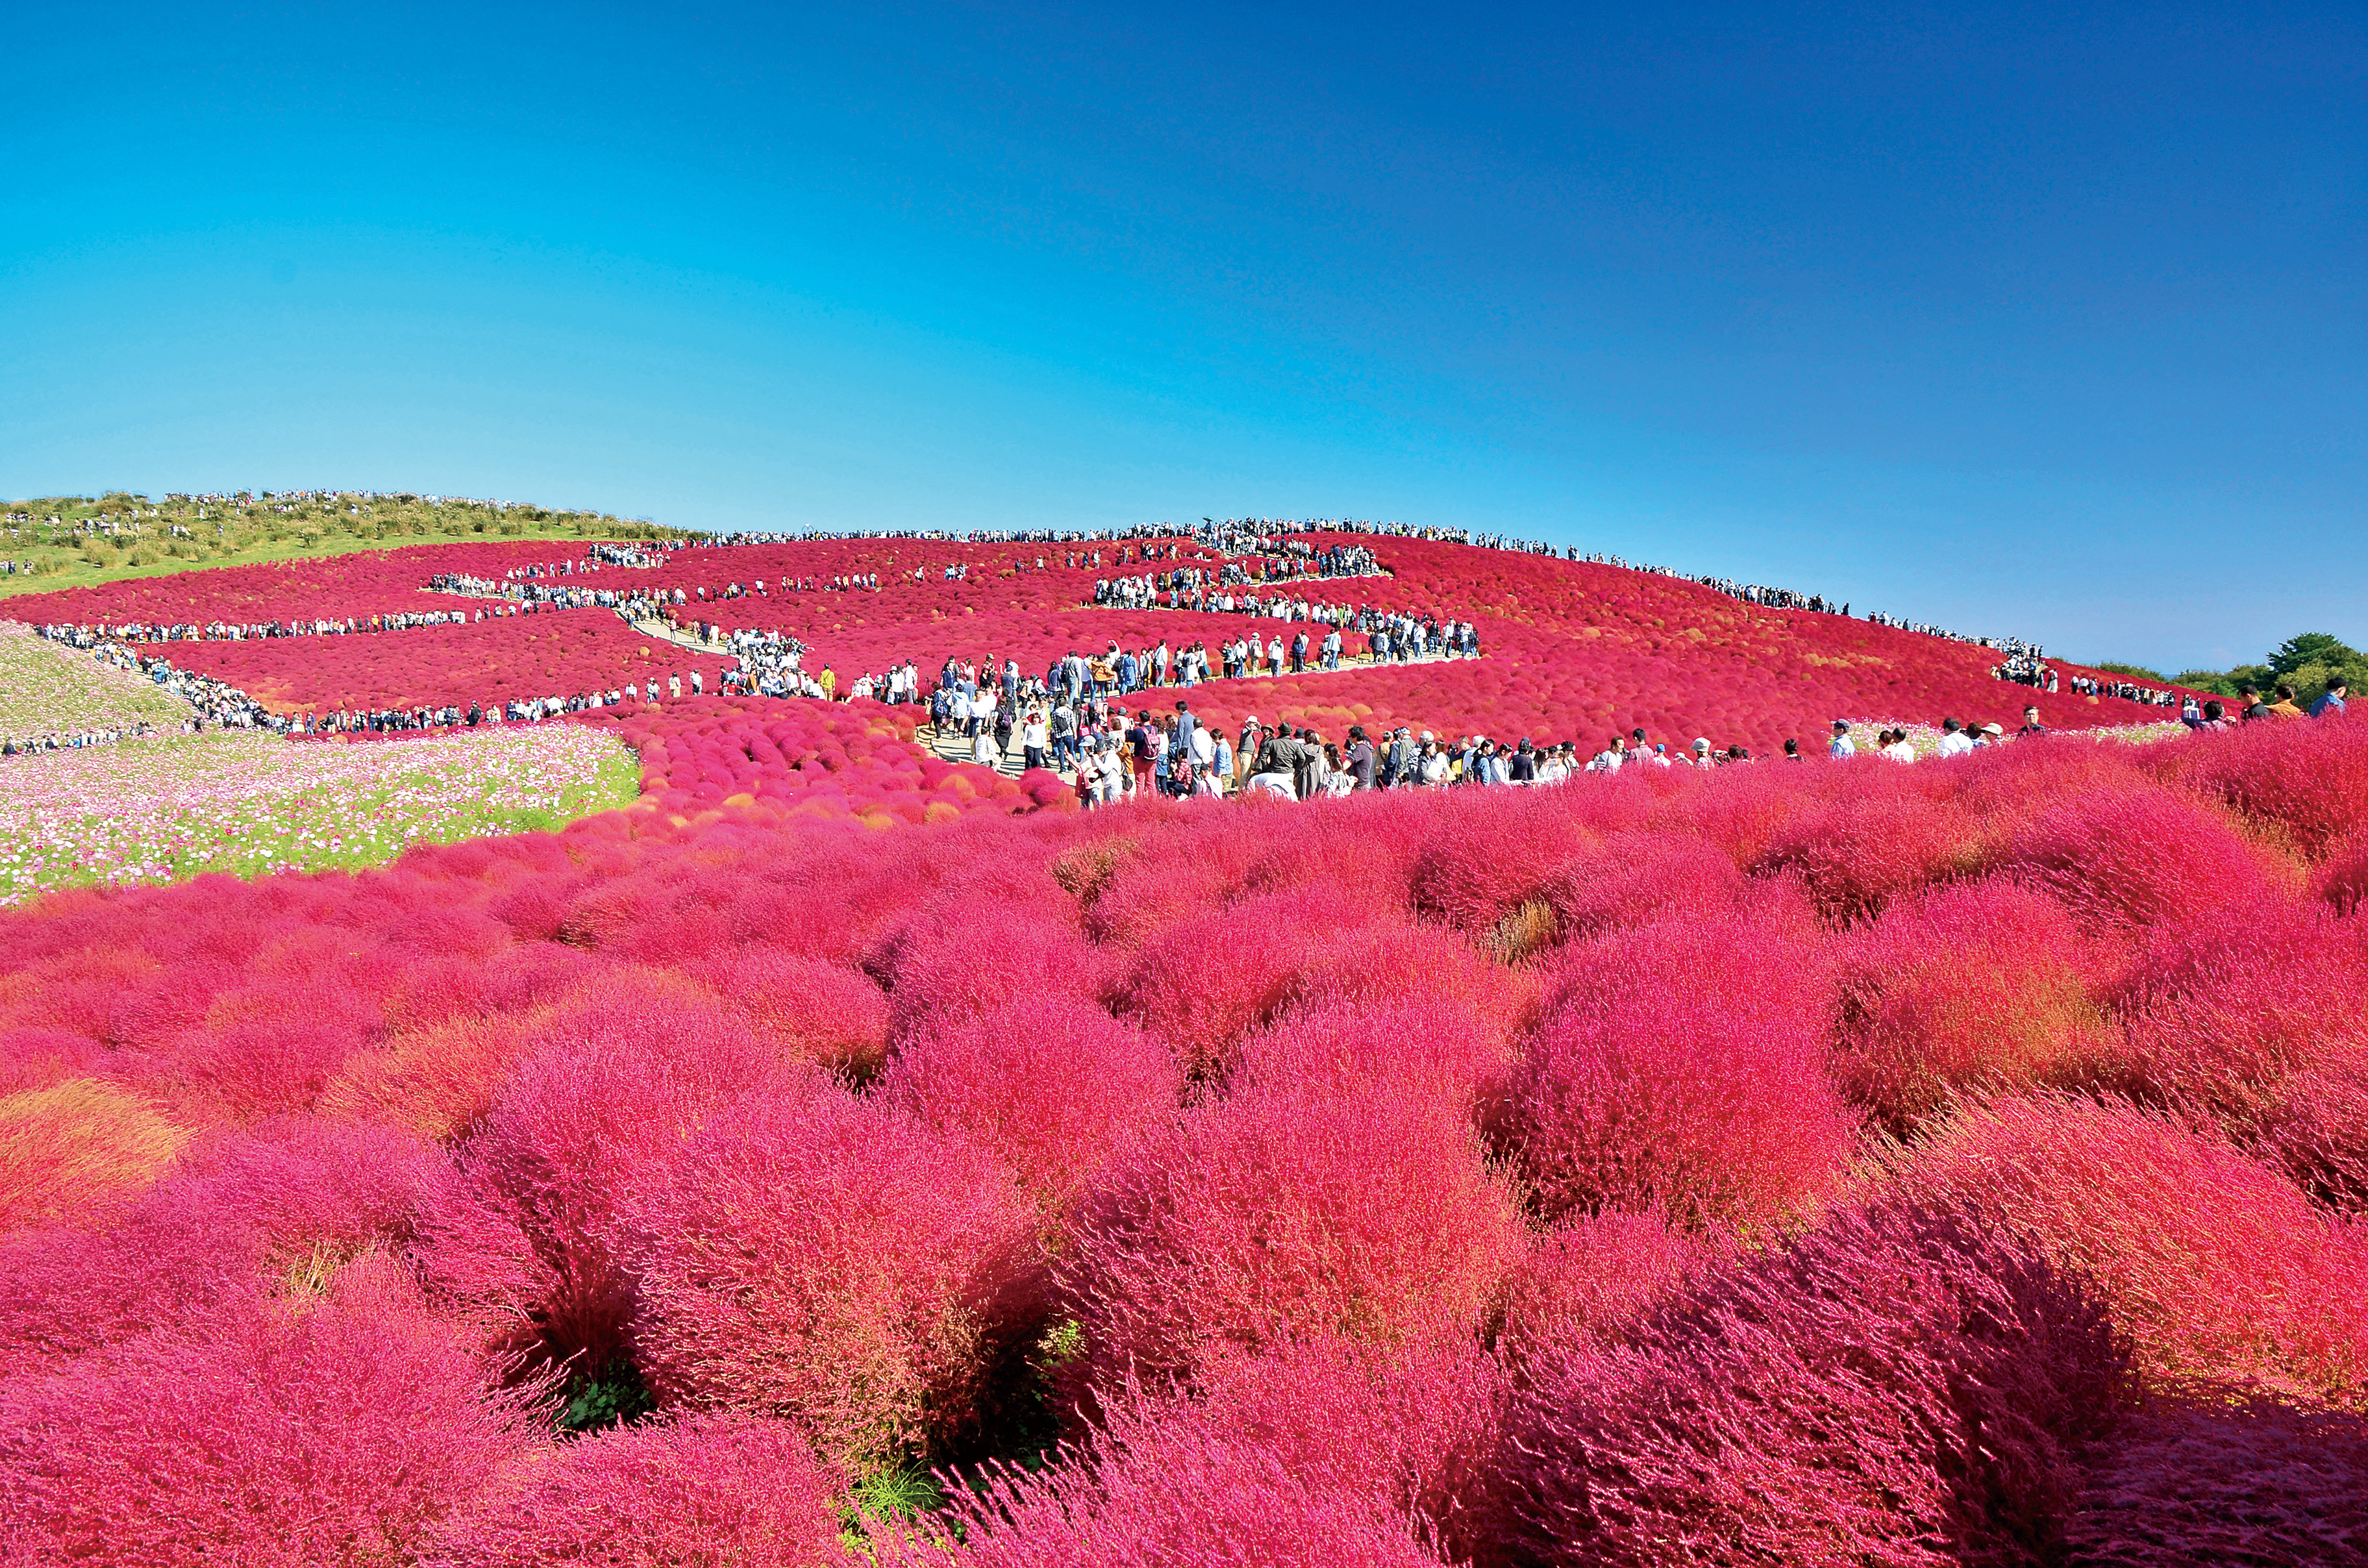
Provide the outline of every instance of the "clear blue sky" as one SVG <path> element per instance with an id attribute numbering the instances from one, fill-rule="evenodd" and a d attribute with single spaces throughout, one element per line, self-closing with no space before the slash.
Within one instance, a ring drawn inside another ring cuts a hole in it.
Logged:
<path id="1" fill-rule="evenodd" d="M 1362 516 L 1497 528 L 1811 590 L 1977 631 L 2021 631 L 2070 656 L 2223 665 L 2306 628 L 2368 643 L 2368 14 L 2360 7 L 1679 8 L 928 7 L 246 6 L 14 6 L 6 31 L 13 88 L 0 142 L 0 494 L 357 485 L 531 499 L 705 527 L 1096 526 L 1233 514 Z"/>

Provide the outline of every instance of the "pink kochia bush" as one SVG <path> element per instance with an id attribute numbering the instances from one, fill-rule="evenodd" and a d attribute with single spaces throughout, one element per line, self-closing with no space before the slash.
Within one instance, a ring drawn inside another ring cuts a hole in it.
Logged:
<path id="1" fill-rule="evenodd" d="M 1053 994 L 1023 997 L 905 1040 L 875 1091 L 938 1133 L 966 1138 L 1000 1155 L 1028 1194 L 1051 1215 L 1064 1214 L 1077 1193 L 1119 1149 L 1175 1116 L 1182 1095 L 1181 1076 L 1169 1051 L 1141 1031 L 1078 998 Z"/>
<path id="2" fill-rule="evenodd" d="M 2002 1087 L 2071 1085 L 2099 1071 L 2108 1032 L 2102 1010 L 2092 998 L 2090 946 L 2062 905 L 2043 893 L 2010 883 L 1995 881 L 1934 891 L 1896 902 L 1871 926 L 1843 940 L 1836 1062 L 1843 1088 L 1891 1132 L 1902 1133 L 1941 1110 L 1952 1096 Z"/>
<path id="3" fill-rule="evenodd" d="M 514 1252 L 521 1238 L 532 1250 L 507 1278 L 542 1279 L 548 1293 L 533 1303 L 531 1316 L 555 1353 L 582 1356 L 595 1369 L 620 1351 L 632 1302 L 635 1244 L 626 1227 L 631 1206 L 666 1170 L 683 1139 L 725 1106 L 772 1083 L 793 1082 L 814 1069 L 782 1057 L 703 989 L 674 978 L 621 976 L 553 1011 L 460 1154 L 467 1179 L 424 1222 L 423 1250 L 432 1271 L 447 1255 L 472 1260 L 456 1277 L 483 1276 L 487 1253 Z"/>
<path id="4" fill-rule="evenodd" d="M 2134 1424 L 2089 1478 L 2080 1511 L 2068 1531 L 2077 1562 L 2103 1568 L 2209 1568 L 2236 1563 L 2334 1563 L 2358 1562 L 2368 1546 L 2368 1416 L 2348 1412 L 2298 1410 L 2255 1394 L 2200 1391 L 2192 1398 L 2167 1400 Z"/>
<path id="5" fill-rule="evenodd" d="M 2021 1096 L 1964 1111 L 1905 1160 L 1894 1182 L 1910 1199 L 1972 1207 L 2015 1233 L 2063 1271 L 2085 1281 L 2133 1347 L 2136 1367 L 2159 1385 L 2205 1379 L 2245 1382 L 2356 1407 L 2368 1401 L 2368 1245 L 2357 1233 L 2314 1208 L 2288 1180 L 2221 1142 L 2123 1104 Z"/>
<path id="6" fill-rule="evenodd" d="M 2336 920 L 2306 903 L 2232 910 L 2157 930 L 2112 996 L 2124 1027 L 2123 1085 L 2142 1100 L 2207 1117 L 2317 1195 L 2347 1207 L 2368 1202 L 2368 1123 L 2357 1115 L 2368 1096 L 2368 920 Z"/>
<path id="7" fill-rule="evenodd" d="M 1213 1359 L 1310 1337 L 1345 1336 L 1385 1355 L 1440 1345 L 1474 1332 L 1523 1244 L 1513 1192 L 1485 1165 L 1476 1134 L 1434 1104 L 1384 1091 L 1310 1090 L 1249 1093 L 1207 1104 L 1165 1136 L 1138 1144 L 1087 1194 L 1072 1251 L 1057 1261 L 1084 1342 L 1073 1369 L 1094 1394 L 1108 1395 L 1132 1379 L 1189 1381 Z"/>
<path id="8" fill-rule="evenodd" d="M 523 1396 L 500 1390 L 389 1266 L 368 1258 L 340 1272 L 323 1301 L 294 1306 L 253 1301 L 193 1328 L 148 1335 L 73 1369 L 0 1381 L 0 1555 L 12 1562 L 222 1562 L 306 1568 L 323 1562 L 411 1561 L 438 1524 L 535 1442 L 536 1421 Z"/>
<path id="9" fill-rule="evenodd" d="M 962 1139 L 938 1136 L 903 1110 L 824 1085 L 804 1093 L 758 1097 L 712 1119 L 685 1146 L 669 1176 L 640 1205 L 641 1313 L 635 1331 L 636 1359 L 651 1388 L 670 1403 L 772 1414 L 799 1422 L 835 1458 L 858 1465 L 879 1463 L 915 1447 L 950 1448 L 975 1426 L 990 1359 L 1026 1335 L 1037 1312 L 1034 1215 L 1008 1171 L 986 1150 Z"/>
<path id="10" fill-rule="evenodd" d="M 1520 1562 L 1637 1564 L 1714 1562 L 1948 1563 L 2042 1562 L 2056 1557 L 2079 1490 L 2078 1449 L 2109 1430 L 2128 1385 L 2107 1319 L 2075 1282 L 2002 1233 L 1946 1211 L 1886 1206 L 1839 1215 L 1787 1250 L 1724 1266 L 1616 1344 L 1584 1343 L 1537 1359 L 1507 1415 L 1503 1529 Z"/>
<path id="11" fill-rule="evenodd" d="M 1611 1210 L 1652 1210 L 1694 1231 L 1764 1230 L 1808 1209 L 1839 1176 L 1857 1123 L 1826 1066 L 1830 996 L 1826 958 L 1813 934 L 1732 919 L 1677 917 L 1644 929 L 1608 936 L 1568 950 L 1551 975 L 1554 990 L 1511 1081 L 1497 1133 L 1517 1159 L 1540 1211 L 1548 1218 Z"/>
<path id="12" fill-rule="evenodd" d="M 1222 1363 L 1201 1398 L 1157 1397 L 1135 1390 L 1117 1399 L 1087 1449 L 1035 1475 L 1007 1470 L 955 1506 L 966 1540 L 945 1557 L 917 1540 L 894 1541 L 884 1560 L 896 1564 L 951 1562 L 970 1568 L 1061 1568 L 1079 1562 L 1159 1565 L 1186 1562 L 1414 1568 L 1436 1565 L 1463 1526 L 1493 1433 L 1497 1390 L 1486 1358 L 1468 1349 L 1383 1367 L 1354 1344 L 1322 1339 Z"/>
<path id="13" fill-rule="evenodd" d="M 530 1455 L 471 1509 L 446 1525 L 423 1562 L 430 1568 L 533 1568 L 555 1562 L 606 1564 L 610 1568 L 819 1568 L 848 1562 L 838 1538 L 846 1481 L 816 1458 L 804 1433 L 791 1425 L 762 1416 L 717 1412 L 611 1429 Z"/>

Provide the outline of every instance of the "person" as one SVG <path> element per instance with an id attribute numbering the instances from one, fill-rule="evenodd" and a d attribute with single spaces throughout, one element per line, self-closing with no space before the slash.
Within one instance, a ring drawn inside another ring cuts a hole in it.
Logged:
<path id="1" fill-rule="evenodd" d="M 1998 723 L 1992 722 L 1982 726 L 1976 734 L 1974 743 L 1977 747 L 1989 745 L 2002 740 L 2004 732 Z"/>
<path id="2" fill-rule="evenodd" d="M 1204 729 L 1200 733 L 1210 736 L 1212 751 L 1211 765 L 1206 776 L 1206 788 L 1211 794 L 1223 795 L 1230 786 L 1235 765 L 1233 746 L 1223 732 L 1212 732 Z"/>
<path id="3" fill-rule="evenodd" d="M 1953 717 L 1945 717 L 1942 724 L 1943 735 L 1936 754 L 1941 757 L 1953 757 L 1970 753 L 1974 748 L 1973 739 L 1965 733 L 1960 722 Z"/>
<path id="4" fill-rule="evenodd" d="M 1906 728 L 1896 728 L 1888 732 L 1889 743 L 1880 747 L 1881 755 L 1896 762 L 1913 763 L 1918 759 Z"/>
<path id="5" fill-rule="evenodd" d="M 1525 736 L 1520 739 L 1515 752 L 1507 763 L 1507 781 L 1515 784 L 1535 784 L 1538 777 L 1537 759 L 1530 738 Z"/>
<path id="6" fill-rule="evenodd" d="M 973 733 L 972 740 L 972 761 L 980 766 L 994 768 L 999 768 L 1000 755 L 996 747 L 994 733 L 990 729 L 981 728 Z"/>
<path id="7" fill-rule="evenodd" d="M 1131 752 L 1133 794 L 1138 797 L 1146 796 L 1153 791 L 1157 752 L 1157 740 L 1151 727 L 1151 716 L 1146 709 L 1138 711 L 1135 724 L 1125 733 Z"/>
<path id="8" fill-rule="evenodd" d="M 1800 748 L 1800 744 L 1796 738 L 1788 737 L 1783 744 L 1783 755 L 1786 760 L 1792 762 L 1799 762 L 1804 760 Z"/>
<path id="9" fill-rule="evenodd" d="M 2281 683 L 2274 687 L 2275 701 L 2268 705 L 2264 716 L 2276 721 L 2304 718 L 2304 712 L 2296 703 L 2294 689 L 2291 685 Z"/>
<path id="10" fill-rule="evenodd" d="M 2195 728 L 2199 730 L 2219 731 L 2235 727 L 2226 720 L 2225 705 L 2216 699 L 2207 701 L 2203 705 L 2202 721 Z"/>
<path id="11" fill-rule="evenodd" d="M 2346 699 L 2348 695 L 2348 682 L 2340 675 L 2331 679 L 2325 693 L 2313 703 L 2309 710 L 2309 718 L 2319 719 L 2340 716 L 2346 711 Z"/>
<path id="12" fill-rule="evenodd" d="M 1312 799 L 1321 789 L 1326 772 L 1326 759 L 1320 737 L 1311 727 L 1302 727 L 1298 733 L 1298 746 L 1294 756 L 1293 776 L 1299 800 Z"/>
<path id="13" fill-rule="evenodd" d="M 1850 733 L 1850 726 L 1847 721 L 1837 719 L 1831 722 L 1832 738 L 1829 744 L 1829 756 L 1835 760 L 1846 760 L 1855 756 L 1857 748 Z M 1797 745 L 1788 742 L 1788 752 L 1797 752 Z"/>
<path id="14" fill-rule="evenodd" d="M 1176 711 L 1175 729 L 1177 740 L 1189 755 L 1193 748 L 1193 737 L 1199 727 L 1199 722 L 1190 710 L 1188 702 L 1180 699 L 1175 704 Z"/>
<path id="15" fill-rule="evenodd" d="M 2041 713 L 2037 705 L 2030 705 L 2023 711 L 2023 723 L 2016 733 L 2018 738 L 2028 738 L 2044 735 L 2050 733 L 2041 720 Z"/>
<path id="16" fill-rule="evenodd" d="M 2266 704 L 2262 702 L 2259 687 L 2251 682 L 2244 682 L 2239 685 L 2237 710 L 2241 722 L 2250 723 L 2268 716 Z"/>
<path id="17" fill-rule="evenodd" d="M 1361 724 L 1350 726 L 1348 733 L 1350 744 L 1345 761 L 1346 770 L 1352 779 L 1355 790 L 1369 790 L 1374 788 L 1375 752 Z"/>
<path id="18" fill-rule="evenodd" d="M 1051 713 L 1050 731 L 1056 767 L 1075 767 L 1078 759 L 1076 710 L 1065 698 L 1056 703 Z"/>
<path id="19" fill-rule="evenodd" d="M 1715 766 L 1712 754 L 1711 742 L 1705 737 L 1697 737 L 1691 744 L 1690 764 L 1696 768 L 1706 770 Z"/>
<path id="20" fill-rule="evenodd" d="M 1031 707 L 1027 714 L 1021 733 L 1024 765 L 1030 770 L 1042 769 L 1047 764 L 1047 747 L 1050 733 L 1045 715 L 1042 709 Z"/>

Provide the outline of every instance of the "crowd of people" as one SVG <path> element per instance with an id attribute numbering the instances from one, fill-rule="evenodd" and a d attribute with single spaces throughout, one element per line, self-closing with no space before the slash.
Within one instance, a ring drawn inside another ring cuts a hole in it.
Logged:
<path id="1" fill-rule="evenodd" d="M 629 701 L 663 702 L 702 694 L 706 680 L 701 672 L 655 674 L 617 688 L 488 703 L 425 705 L 404 708 L 338 710 L 285 715 L 273 712 L 239 687 L 196 672 L 180 669 L 160 655 L 147 654 L 84 628 L 44 625 L 37 633 L 144 677 L 191 707 L 191 729 L 254 730 L 296 736 L 336 733 L 409 731 L 476 726 L 483 723 L 529 722 Z"/>
<path id="2" fill-rule="evenodd" d="M 346 618 L 315 618 L 290 621 L 147 623 L 141 622 L 41 625 L 37 631 L 62 641 L 74 636 L 92 640 L 146 643 L 196 641 L 256 641 L 304 636 L 363 634 L 469 622 L 473 617 L 466 610 L 399 611 Z M 477 611 L 473 619 L 483 619 L 484 612 Z"/>
<path id="3" fill-rule="evenodd" d="M 2070 687 L 2076 693 L 2092 697 L 2111 697 L 2144 705 L 2163 708 L 2192 706 L 2194 698 L 2173 691 L 2165 690 L 2125 680 L 2101 681 L 2094 677 L 2077 674 L 2070 678 Z"/>
<path id="4" fill-rule="evenodd" d="M 164 733 L 153 724 L 143 721 L 133 724 L 81 728 L 0 738 L 0 756 L 12 757 L 40 756 L 87 748 L 122 740 L 146 737 Z M 188 733 L 194 721 L 185 722 L 177 733 Z"/>

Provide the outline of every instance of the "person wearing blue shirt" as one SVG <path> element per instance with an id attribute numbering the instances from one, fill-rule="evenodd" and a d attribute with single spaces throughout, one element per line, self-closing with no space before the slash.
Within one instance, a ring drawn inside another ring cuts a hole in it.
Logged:
<path id="1" fill-rule="evenodd" d="M 2342 714 L 2346 710 L 2345 699 L 2348 694 L 2348 684 L 2342 676 L 2337 676 L 2331 680 L 2325 694 L 2315 701 L 2309 710 L 2309 717 L 2318 719 Z"/>

